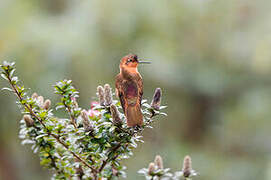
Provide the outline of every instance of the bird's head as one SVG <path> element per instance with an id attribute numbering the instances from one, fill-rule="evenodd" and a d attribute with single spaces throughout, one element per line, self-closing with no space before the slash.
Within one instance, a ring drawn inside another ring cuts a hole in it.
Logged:
<path id="1" fill-rule="evenodd" d="M 150 62 L 143 61 L 139 61 L 138 58 L 138 56 L 134 54 L 130 54 L 126 56 L 125 56 L 121 59 L 120 66 L 121 69 L 125 69 L 136 70 L 139 63 L 140 64 L 150 64 Z"/>

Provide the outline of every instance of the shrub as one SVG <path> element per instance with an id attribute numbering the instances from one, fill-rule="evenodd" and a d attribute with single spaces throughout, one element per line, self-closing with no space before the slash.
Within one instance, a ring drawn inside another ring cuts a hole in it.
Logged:
<path id="1" fill-rule="evenodd" d="M 140 127 L 128 127 L 125 122 L 125 116 L 120 112 L 121 108 L 120 101 L 113 99 L 111 87 L 107 84 L 103 87 L 99 85 L 97 89 L 98 102 L 93 102 L 90 109 L 82 109 L 78 104 L 76 100 L 79 96 L 79 92 L 74 87 L 71 80 L 64 80 L 57 82 L 54 87 L 55 93 L 61 97 L 54 110 L 49 99 L 44 100 L 44 97 L 35 93 L 29 96 L 26 89 L 14 74 L 15 70 L 15 63 L 10 63 L 5 61 L 1 66 L 2 70 L 1 75 L 4 79 L 8 81 L 10 88 L 6 87 L 2 89 L 15 93 L 18 99 L 17 103 L 21 110 L 23 117 L 20 123 L 20 130 L 19 137 L 22 141 L 22 144 L 30 144 L 33 152 L 39 155 L 41 165 L 49 169 L 54 173 L 52 179 L 112 179 L 118 177 L 126 177 L 125 168 L 120 161 L 129 158 L 133 155 L 132 150 L 137 147 L 137 142 L 143 142 L 141 134 L 145 128 L 151 128 L 151 124 L 156 116 L 167 115 L 161 111 L 166 106 L 160 106 L 162 93 L 160 88 L 156 89 L 152 103 L 148 105 L 147 100 L 142 100 L 142 112 L 144 116 L 144 124 Z M 180 173 L 175 176 L 169 173 L 169 169 L 163 169 L 162 157 L 156 156 L 155 163 L 151 163 L 148 169 L 146 168 L 139 171 L 145 175 L 146 179 L 165 178 L 178 178 L 185 175 L 185 169 Z M 69 118 L 62 118 L 54 116 L 54 112 L 62 109 L 68 114 Z M 188 168 L 189 172 L 193 169 Z M 194 173 L 190 173 L 188 177 Z"/>

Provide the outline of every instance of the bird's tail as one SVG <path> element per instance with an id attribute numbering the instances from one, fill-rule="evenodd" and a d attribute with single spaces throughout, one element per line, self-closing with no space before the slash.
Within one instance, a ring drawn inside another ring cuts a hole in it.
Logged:
<path id="1" fill-rule="evenodd" d="M 128 128 L 129 127 L 133 127 L 137 125 L 142 126 L 143 124 L 143 116 L 141 110 L 141 108 L 139 104 L 138 104 L 134 106 L 128 106 L 125 113 L 127 121 Z"/>

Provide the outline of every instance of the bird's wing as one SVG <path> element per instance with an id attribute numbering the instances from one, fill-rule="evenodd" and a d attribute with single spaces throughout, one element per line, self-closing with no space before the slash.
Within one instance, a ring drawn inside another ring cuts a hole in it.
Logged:
<path id="1" fill-rule="evenodd" d="M 116 88 L 118 96 L 120 99 L 121 104 L 124 112 L 125 112 L 127 107 L 129 106 L 133 106 L 138 103 L 141 105 L 141 103 L 143 92 L 143 82 L 141 77 L 139 76 L 136 81 L 130 80 L 123 80 L 125 79 L 121 78 L 121 75 L 118 75 L 116 78 Z"/>
<path id="2" fill-rule="evenodd" d="M 125 104 L 124 93 L 123 88 L 124 90 L 123 85 L 123 77 L 122 79 L 120 74 L 116 76 L 116 80 L 115 84 L 116 88 L 116 95 L 119 97 L 120 101 L 121 104 L 124 112 L 125 112 Z"/>
<path id="3" fill-rule="evenodd" d="M 141 76 L 139 74 L 138 87 L 139 99 L 139 103 L 141 107 L 141 105 L 143 94 L 143 81 Z"/>

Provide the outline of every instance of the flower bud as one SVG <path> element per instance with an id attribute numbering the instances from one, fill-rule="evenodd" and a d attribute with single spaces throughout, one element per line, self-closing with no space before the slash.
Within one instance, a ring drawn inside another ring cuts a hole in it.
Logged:
<path id="1" fill-rule="evenodd" d="M 111 105 L 113 100 L 112 99 L 112 93 L 111 88 L 109 84 L 105 84 L 104 88 L 105 100 L 105 104 L 106 106 L 110 106 Z"/>
<path id="2" fill-rule="evenodd" d="M 88 132 L 93 131 L 93 127 L 90 122 L 87 111 L 86 110 L 82 110 L 81 112 L 81 116 L 83 120 L 83 126 L 86 132 Z"/>
<path id="3" fill-rule="evenodd" d="M 191 175 L 192 171 L 192 161 L 190 157 L 191 156 L 186 156 L 184 159 L 183 163 L 183 167 L 182 172 L 183 170 L 183 176 L 187 178 L 188 177 Z"/>
<path id="4" fill-rule="evenodd" d="M 161 156 L 159 155 L 158 154 L 155 158 L 155 162 L 154 160 L 156 167 L 157 165 L 158 169 L 163 169 L 163 160 Z"/>
<path id="5" fill-rule="evenodd" d="M 32 127 L 34 125 L 34 121 L 31 117 L 30 115 L 24 115 L 23 118 L 25 122 L 27 127 Z"/>
<path id="6" fill-rule="evenodd" d="M 148 169 L 148 173 L 151 175 L 155 170 L 155 165 L 152 161 L 152 163 L 150 163 Z"/>
<path id="7" fill-rule="evenodd" d="M 43 107 L 44 101 L 44 97 L 42 96 L 38 96 L 37 101 L 39 107 Z"/>
<path id="8" fill-rule="evenodd" d="M 51 105 L 51 101 L 48 99 L 44 102 L 43 107 L 43 109 L 48 110 L 49 109 Z"/>
<path id="9" fill-rule="evenodd" d="M 155 109 L 155 110 L 159 110 L 160 109 L 162 94 L 162 92 L 160 88 L 156 88 L 153 98 L 151 103 L 151 107 Z"/>
<path id="10" fill-rule="evenodd" d="M 120 117 L 120 114 L 117 108 L 113 103 L 110 107 L 111 115 L 112 115 L 113 123 L 114 125 L 118 125 L 122 124 L 122 121 Z"/>
<path id="11" fill-rule="evenodd" d="M 104 94 L 104 90 L 102 86 L 98 86 L 97 89 L 97 93 L 99 100 L 100 105 L 103 106 L 105 105 L 105 99 Z"/>
<path id="12" fill-rule="evenodd" d="M 77 108 L 79 107 L 77 101 L 75 97 L 71 97 L 72 103 L 76 109 Z"/>
<path id="13" fill-rule="evenodd" d="M 33 99 L 37 99 L 38 98 L 38 94 L 37 93 L 33 93 L 31 97 Z"/>

